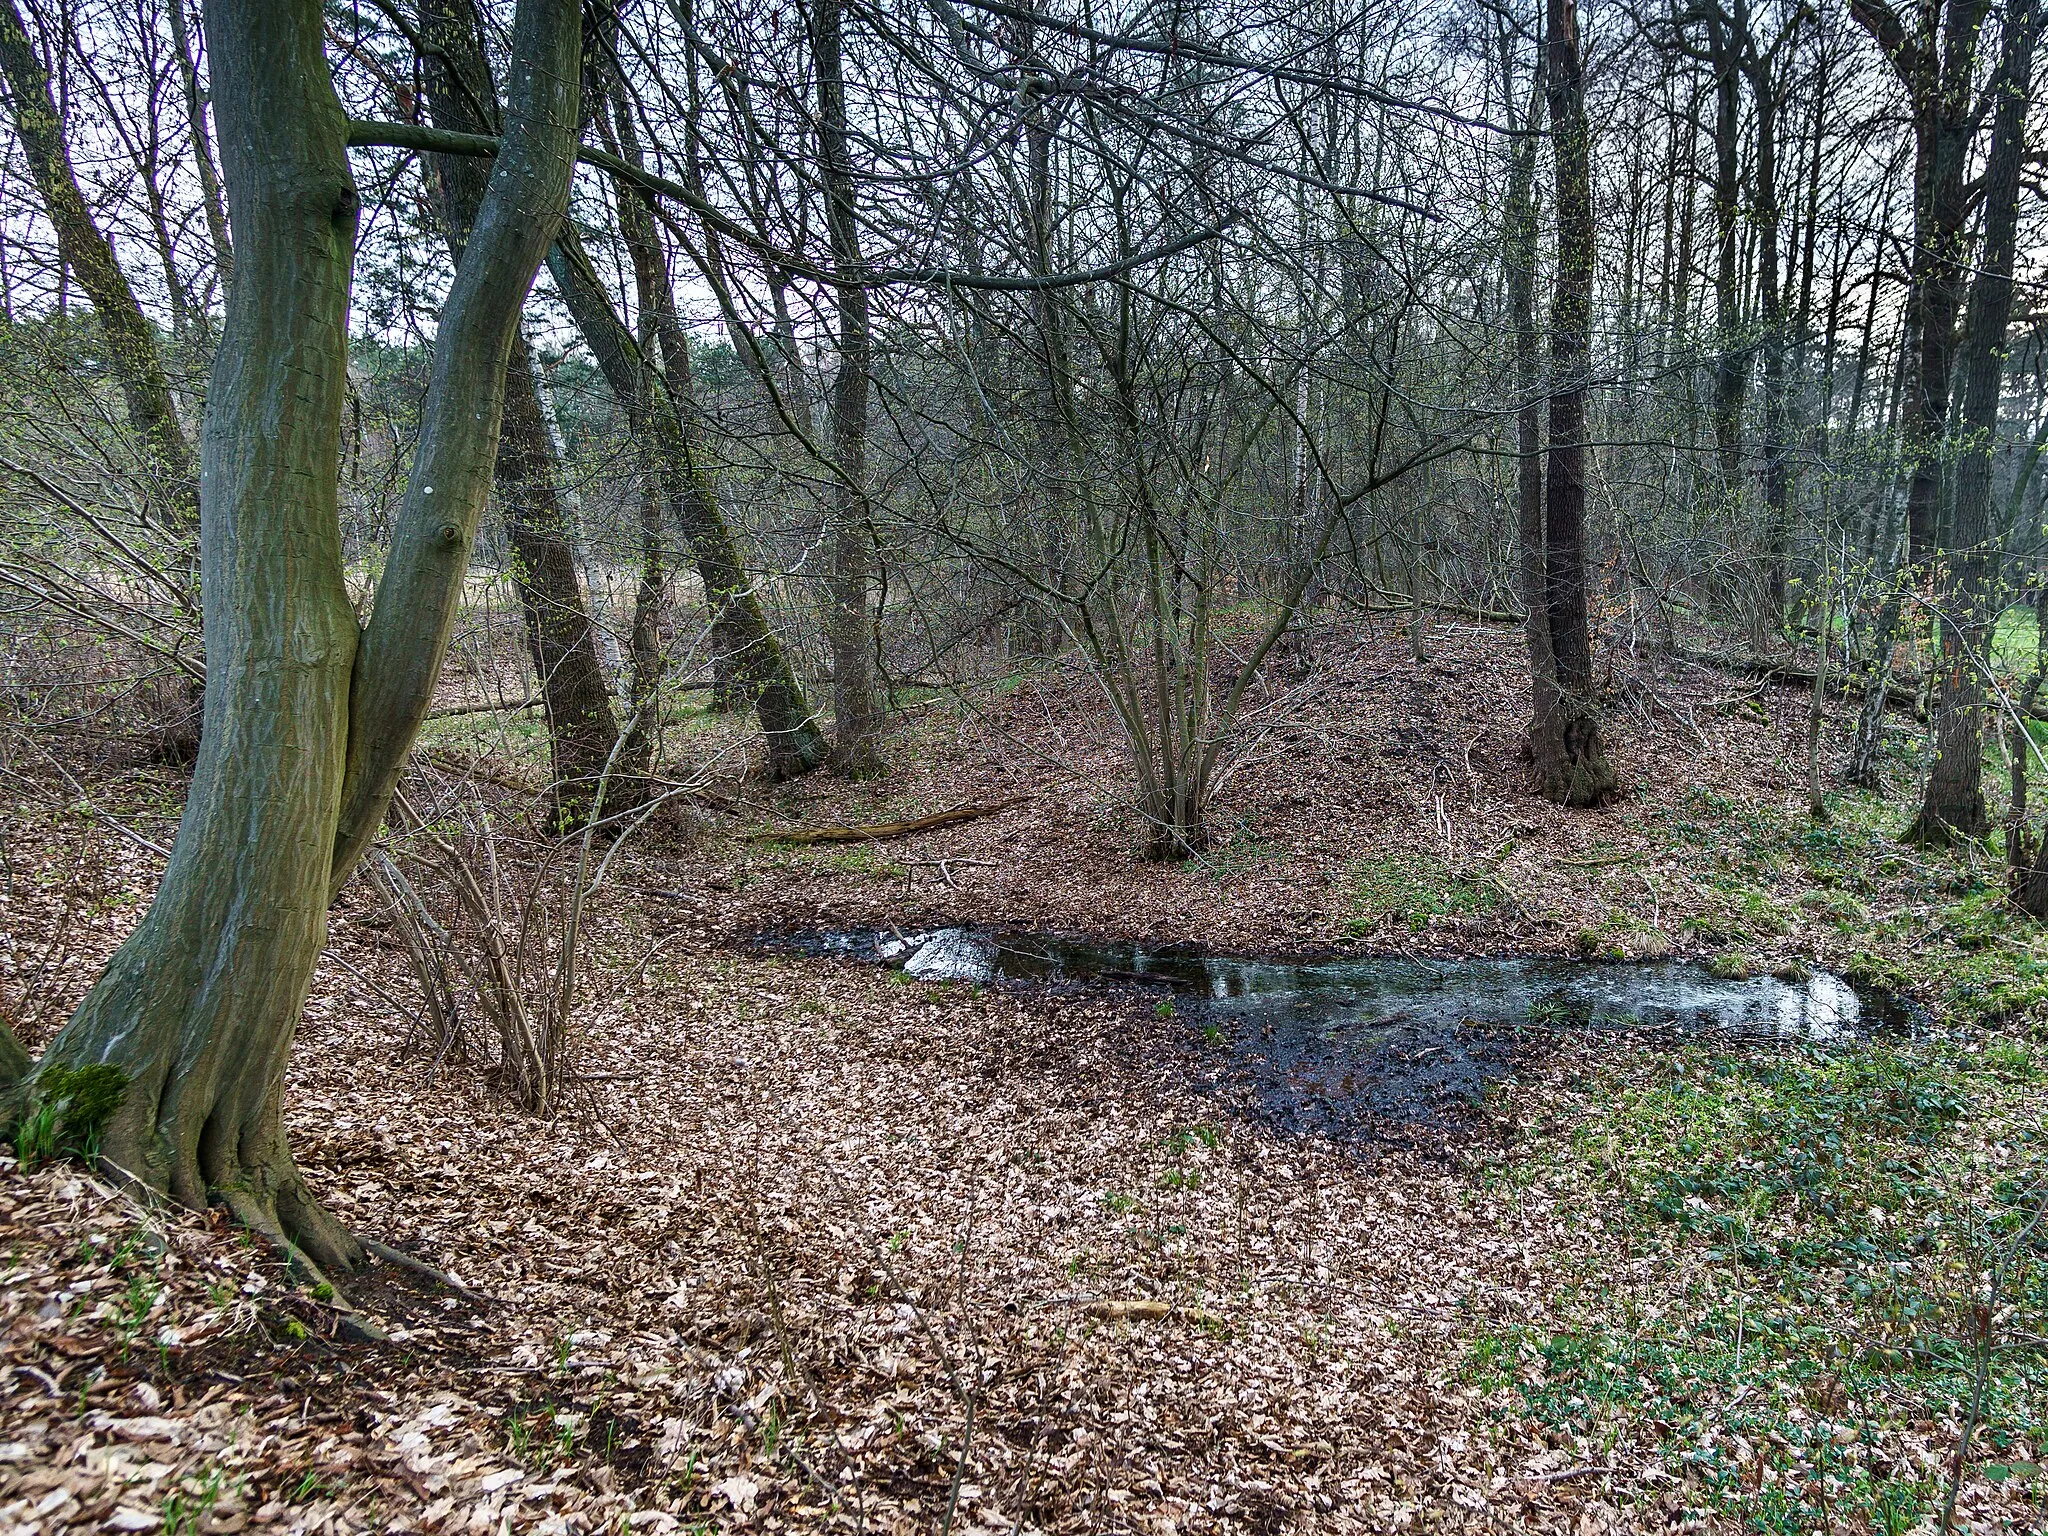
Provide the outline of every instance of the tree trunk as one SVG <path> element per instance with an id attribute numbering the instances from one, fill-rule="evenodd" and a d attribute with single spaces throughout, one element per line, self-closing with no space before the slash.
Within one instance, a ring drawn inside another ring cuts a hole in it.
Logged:
<path id="1" fill-rule="evenodd" d="M 148 915 L 111 961 L 44 1060 L 68 1066 L 109 1061 L 125 1073 L 125 1097 L 102 1136 L 103 1160 L 119 1173 L 195 1208 L 223 1197 L 252 1225 L 287 1237 L 320 1265 L 348 1268 L 361 1257 L 356 1243 L 319 1208 L 294 1166 L 280 1126 L 280 1092 L 294 1031 L 324 936 L 357 628 L 344 577 L 336 498 L 350 269 L 358 204 L 345 153 L 345 120 L 326 72 L 318 3 L 212 0 L 207 19 L 237 238 L 251 278 L 234 288 L 211 384 L 204 450 L 203 562 L 208 683 L 202 749 L 168 869 Z"/>
<path id="2" fill-rule="evenodd" d="M 867 424 L 871 346 L 868 294 L 859 281 L 862 267 L 855 207 L 856 191 L 847 124 L 842 55 L 843 0 L 819 0 L 812 11 L 812 48 L 817 69 L 819 158 L 826 199 L 826 215 L 835 265 L 844 282 L 836 286 L 838 362 L 831 398 L 834 472 L 828 636 L 834 668 L 834 739 L 832 759 L 835 771 L 854 777 L 879 773 L 882 714 L 871 670 L 871 593 L 873 536 L 866 484 Z"/>
<path id="3" fill-rule="evenodd" d="M 177 415 L 158 340 L 78 185 L 47 76 L 13 0 L 0 0 L 0 71 L 5 77 L 12 119 L 45 212 L 57 235 L 61 261 L 79 280 L 93 304 L 111 368 L 120 385 L 129 425 L 140 435 L 164 525 L 175 536 L 197 537 L 199 493 L 191 446 Z"/>
<path id="4" fill-rule="evenodd" d="M 2033 670 L 2017 701 L 2010 727 L 2010 798 L 2007 822 L 2008 899 L 2019 909 L 2038 919 L 2048 918 L 2048 839 L 2035 834 L 2029 823 L 2030 758 L 2035 751 L 2028 724 L 2048 673 L 2048 584 L 2035 592 L 2037 644 Z"/>
<path id="5" fill-rule="evenodd" d="M 600 793 L 600 784 L 619 742 L 619 729 L 576 559 L 574 529 L 562 501 L 560 464 L 523 336 L 515 336 L 506 365 L 502 430 L 497 449 L 496 482 L 514 558 L 512 572 L 543 697 L 550 739 L 556 827 L 567 830 L 598 814 L 640 802 L 646 783 L 617 778 Z M 468 0 L 424 0 L 419 9 L 420 34 L 431 51 L 422 61 L 427 106 L 436 128 L 487 135 L 497 132 L 497 97 L 475 11 Z M 485 195 L 491 164 L 473 157 L 435 156 L 446 239 L 458 264 Z"/>
<path id="6" fill-rule="evenodd" d="M 192 142 L 192 154 L 201 187 L 202 205 L 212 243 L 220 288 L 223 294 L 232 286 L 234 256 L 207 117 L 206 99 L 199 82 L 186 11 L 189 0 L 168 0 L 167 9 Z"/>
<path id="7" fill-rule="evenodd" d="M 202 556 L 208 672 L 202 749 L 168 868 L 153 904 L 49 1049 L 46 1064 L 119 1067 L 125 1095 L 101 1136 L 108 1169 L 193 1207 L 221 1198 L 245 1221 L 323 1267 L 346 1269 L 361 1259 L 360 1245 L 321 1209 L 292 1160 L 280 1122 L 284 1072 L 334 894 L 374 837 L 431 696 L 495 453 L 504 365 L 532 273 L 565 207 L 574 144 L 579 12 L 573 0 L 524 0 L 514 23 L 512 118 L 484 207 L 443 310 L 414 466 L 370 624 L 360 636 L 347 586 L 338 515 L 341 413 L 346 394 L 348 292 L 358 201 L 346 156 L 347 125 L 323 56 L 322 7 L 314 0 L 209 0 L 206 19 L 234 241 L 245 271 L 232 293 L 212 378 L 202 464 Z"/>
<path id="8" fill-rule="evenodd" d="M 1982 683 L 1978 669 L 1997 608 L 1991 525 L 1992 457 L 1996 442 L 2007 330 L 2010 322 L 2027 108 L 2038 17 L 2035 0 L 2014 0 L 2007 11 L 1999 66 L 1991 88 L 1994 106 L 1992 140 L 1984 176 L 1985 236 L 1978 275 L 1971 289 L 1962 363 L 1961 442 L 1954 470 L 1953 516 L 1943 590 L 1938 704 L 1935 713 L 1935 753 L 1918 815 L 1906 834 L 1908 840 L 1938 843 L 1985 836 L 1990 824 L 1982 786 Z"/>
<path id="9" fill-rule="evenodd" d="M 1585 497 L 1587 371 L 1590 357 L 1590 306 L 1594 264 L 1594 215 L 1576 0 L 1550 0 L 1545 87 L 1552 121 L 1556 179 L 1558 273 L 1551 318 L 1551 386 L 1544 516 L 1543 595 L 1555 687 L 1530 728 L 1532 761 L 1542 794 L 1565 805 L 1588 806 L 1602 802 L 1616 787 L 1616 774 L 1606 755 L 1595 711 L 1582 527 Z"/>
<path id="10" fill-rule="evenodd" d="M 1732 502 L 1740 495 L 1743 405 L 1749 366 L 1749 350 L 1742 336 L 1739 251 L 1739 100 L 1741 77 L 1728 21 L 1716 4 L 1705 11 L 1709 39 L 1708 56 L 1714 75 L 1716 109 L 1714 138 L 1715 168 L 1713 207 L 1716 225 L 1714 406 L 1713 415 L 1722 495 Z"/>
<path id="11" fill-rule="evenodd" d="M 646 410 L 636 428 L 651 436 L 660 462 L 662 495 L 691 549 L 709 602 L 721 604 L 735 670 L 750 695 L 768 742 L 768 777 L 778 780 L 810 771 L 826 762 L 828 746 L 739 558 L 737 543 L 719 508 L 709 477 L 698 458 L 688 419 L 688 398 L 677 394 L 671 380 L 644 358 L 639 344 L 618 314 L 571 228 L 565 225 L 549 260 L 558 290 L 613 392 L 629 413 Z"/>
<path id="12" fill-rule="evenodd" d="M 1972 84 L 1978 35 L 1990 0 L 1925 0 L 1914 14 L 1911 30 L 1886 0 L 1851 0 L 1850 11 L 1882 49 L 1905 89 L 1914 121 L 1914 240 L 1904 321 L 1910 349 L 1909 380 L 1900 432 L 1910 471 L 1907 511 L 1907 559 L 1912 566 L 1923 566 L 1935 552 L 1944 479 L 1942 444 L 1946 431 L 1957 328 L 1966 274 L 1967 226 L 1970 204 L 1966 175 L 1977 115 Z"/>
<path id="13" fill-rule="evenodd" d="M 619 728 L 579 572 L 572 527 L 560 493 L 560 469 L 523 338 L 515 338 L 508 362 L 496 479 L 514 558 L 514 575 L 543 697 L 551 745 L 556 826 L 561 831 L 581 825 L 587 818 L 639 804 L 645 795 L 645 782 L 621 778 L 612 757 L 619 741 Z M 599 791 L 608 763 L 613 765 L 613 779 Z"/>
<path id="14" fill-rule="evenodd" d="M 1781 624 L 1784 618 L 1792 538 L 1791 520 L 1784 300 L 1779 251 L 1781 212 L 1777 188 L 1777 98 L 1770 57 L 1760 57 L 1746 35 L 1744 41 L 1756 121 L 1757 141 L 1752 202 L 1757 233 L 1759 321 L 1763 359 L 1762 483 L 1764 508 L 1764 590 L 1770 617 Z"/>
<path id="15" fill-rule="evenodd" d="M 1499 35 L 1510 127 L 1522 130 L 1512 142 L 1504 208 L 1504 277 L 1514 336 L 1515 390 L 1519 404 L 1516 415 L 1516 493 L 1520 592 L 1525 609 L 1532 692 L 1531 722 L 1552 721 L 1559 709 L 1545 588 L 1544 470 L 1537 328 L 1534 295 L 1540 232 L 1535 185 L 1543 85 L 1540 53 L 1532 80 L 1527 122 L 1515 124 L 1511 36 L 1504 24 Z"/>

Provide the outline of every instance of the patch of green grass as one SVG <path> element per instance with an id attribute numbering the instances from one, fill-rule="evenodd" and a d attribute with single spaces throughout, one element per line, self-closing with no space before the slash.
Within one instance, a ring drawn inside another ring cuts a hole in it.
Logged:
<path id="1" fill-rule="evenodd" d="M 1713 955 L 1708 964 L 1709 973 L 1719 979 L 1737 981 L 1748 979 L 1753 973 L 1754 963 L 1749 956 L 1737 950 L 1725 950 Z"/>
<path id="2" fill-rule="evenodd" d="M 1783 1357 L 1720 1332 L 1673 1339 L 1604 1328 L 1550 1332 L 1531 1327 L 1512 1327 L 1479 1339 L 1468 1359 L 1467 1376 L 1481 1387 L 1514 1399 L 1525 1414 L 1552 1429 L 1579 1434 L 1610 1455 L 1626 1423 L 1653 1420 L 1661 1430 L 1663 1460 L 1692 1484 L 1696 1508 L 1746 1514 L 1751 1529 L 1769 1532 L 1909 1531 L 1939 1498 L 1939 1489 L 1928 1477 L 1894 1477 L 1877 1472 L 1860 1449 L 1861 1427 L 1851 1421 L 1848 1445 L 1837 1439 L 1845 1427 L 1811 1409 L 1838 1389 L 1832 1377 L 1814 1367 L 1773 1375 Z M 1741 1405 L 1721 1409 L 1740 1392 Z"/>
<path id="3" fill-rule="evenodd" d="M 1981 1461 L 2029 1464 L 2048 1425 L 2048 1159 L 2041 1050 L 2025 1040 L 1950 1041 L 1873 1042 L 1838 1053 L 1722 1053 L 1701 1046 L 1601 1069 L 1574 1092 L 1575 1128 L 1564 1142 L 1536 1145 L 1501 1172 L 1507 1184 L 1556 1198 L 1576 1229 L 1606 1233 L 1580 1261 L 1550 1315 L 1473 1339 L 1466 1369 L 1503 1410 L 1569 1435 L 1585 1461 L 1655 1458 L 1694 1489 L 1702 1511 L 1730 1514 L 1757 1531 L 1909 1530 L 1940 1501 L 1940 1480 L 1900 1450 L 1902 1432 L 1931 1421 L 1957 1425 L 1983 1382 L 1974 1446 Z M 1613 1284 L 1616 1244 L 1649 1281 Z"/>
<path id="4" fill-rule="evenodd" d="M 1713 943 L 1738 944 L 1758 939 L 1783 935 L 1791 926 L 1787 915 L 1770 894 L 1754 887 L 1739 885 L 1731 888 L 1709 889 L 1705 909 L 1685 922 L 1684 927 Z"/>
<path id="5" fill-rule="evenodd" d="M 1405 853 L 1355 861 L 1350 867 L 1352 905 L 1356 915 L 1347 923 L 1347 931 L 1355 935 L 1369 933 L 1386 921 L 1412 928 L 1426 927 L 1433 919 L 1474 915 L 1490 911 L 1499 905 L 1504 893 L 1493 877 L 1451 870 L 1441 859 L 1427 853 Z"/>

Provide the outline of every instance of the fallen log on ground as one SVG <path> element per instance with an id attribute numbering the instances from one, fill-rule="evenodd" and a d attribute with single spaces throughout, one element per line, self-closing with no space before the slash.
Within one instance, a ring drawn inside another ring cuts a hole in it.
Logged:
<path id="1" fill-rule="evenodd" d="M 1026 795 L 1017 795 L 1002 800 L 976 805 L 969 804 L 931 815 L 902 821 L 858 826 L 842 825 L 811 828 L 771 828 L 750 833 L 751 840 L 780 842 L 799 845 L 886 841 L 914 835 L 995 815 L 1030 798 Z"/>
<path id="2" fill-rule="evenodd" d="M 545 702 L 541 696 L 537 695 L 516 700 L 488 701 L 458 703 L 434 708 L 429 711 L 427 719 L 437 719 L 488 713 L 519 712 L 540 706 Z"/>
<path id="3" fill-rule="evenodd" d="M 1679 659 L 1725 671 L 1756 677 L 1766 682 L 1778 681 L 1812 688 L 1819 677 L 1815 669 L 1772 658 L 1680 649 L 1670 652 Z M 1887 706 L 1906 710 L 1917 718 L 1921 718 L 1921 697 L 1915 679 L 1889 680 L 1886 688 Z M 1863 682 L 1855 679 L 1844 679 L 1839 671 L 1830 671 L 1828 686 L 1862 699 L 1867 690 Z"/>

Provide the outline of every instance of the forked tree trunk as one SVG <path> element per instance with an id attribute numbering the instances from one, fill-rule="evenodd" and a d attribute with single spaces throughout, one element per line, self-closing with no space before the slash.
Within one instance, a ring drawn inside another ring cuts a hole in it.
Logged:
<path id="1" fill-rule="evenodd" d="M 214 1199 L 323 1268 L 348 1269 L 361 1259 L 361 1245 L 323 1210 L 294 1164 L 280 1123 L 283 1076 L 335 893 L 373 839 L 429 703 L 491 473 L 505 364 L 530 279 L 565 207 L 575 132 L 579 13 L 574 0 L 522 0 L 514 26 L 510 128 L 477 226 L 443 309 L 414 467 L 368 630 L 359 633 L 347 586 L 337 510 L 350 270 L 359 201 L 346 157 L 347 123 L 327 70 L 319 0 L 208 0 L 206 26 L 235 248 L 241 264 L 213 372 L 202 460 L 202 558 L 208 669 L 205 734 L 185 812 L 157 898 L 47 1052 L 46 1064 L 118 1066 L 126 1091 L 101 1140 L 107 1166 L 193 1207 Z"/>
<path id="2" fill-rule="evenodd" d="M 1982 680 L 1978 671 L 1998 604 L 1992 554 L 1991 481 L 2012 296 L 2027 110 L 2038 16 L 2036 0 L 2014 0 L 2006 12 L 2000 62 L 1991 88 L 1994 107 L 1992 139 L 1984 177 L 1985 235 L 1979 271 L 1970 294 L 1962 362 L 1961 443 L 1955 466 L 1952 526 L 1943 595 L 1938 703 L 1935 710 L 1935 751 L 1918 816 L 1905 835 L 1910 842 L 1939 843 L 1987 835 L 1990 821 L 1982 787 Z"/>
<path id="3" fill-rule="evenodd" d="M 1589 806 L 1604 800 L 1616 787 L 1616 774 L 1607 757 L 1595 708 L 1582 527 L 1585 498 L 1586 379 L 1590 353 L 1590 307 L 1594 260 L 1593 202 L 1575 0 L 1549 0 L 1545 87 L 1553 126 L 1557 207 L 1557 279 L 1552 308 L 1548 462 L 1545 484 L 1542 612 L 1547 616 L 1552 688 L 1538 688 L 1539 709 L 1530 729 L 1531 756 L 1538 788 L 1546 797 L 1570 806 Z"/>

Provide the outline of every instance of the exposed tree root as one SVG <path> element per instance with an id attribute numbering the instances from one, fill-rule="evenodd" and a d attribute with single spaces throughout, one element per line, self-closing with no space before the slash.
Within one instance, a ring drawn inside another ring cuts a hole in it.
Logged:
<path id="1" fill-rule="evenodd" d="M 463 1284 L 448 1273 L 398 1249 L 374 1239 L 364 1237 L 359 1239 L 366 1251 L 379 1259 L 417 1274 L 478 1304 L 488 1304 L 489 1298 Z"/>
<path id="2" fill-rule="evenodd" d="M 246 1189 L 225 1189 L 219 1192 L 224 1202 L 242 1224 L 270 1242 L 279 1251 L 292 1275 L 335 1310 L 341 1331 L 362 1342 L 389 1342 L 389 1334 L 349 1302 L 343 1291 L 322 1268 L 290 1235 L 266 1201 Z"/>

